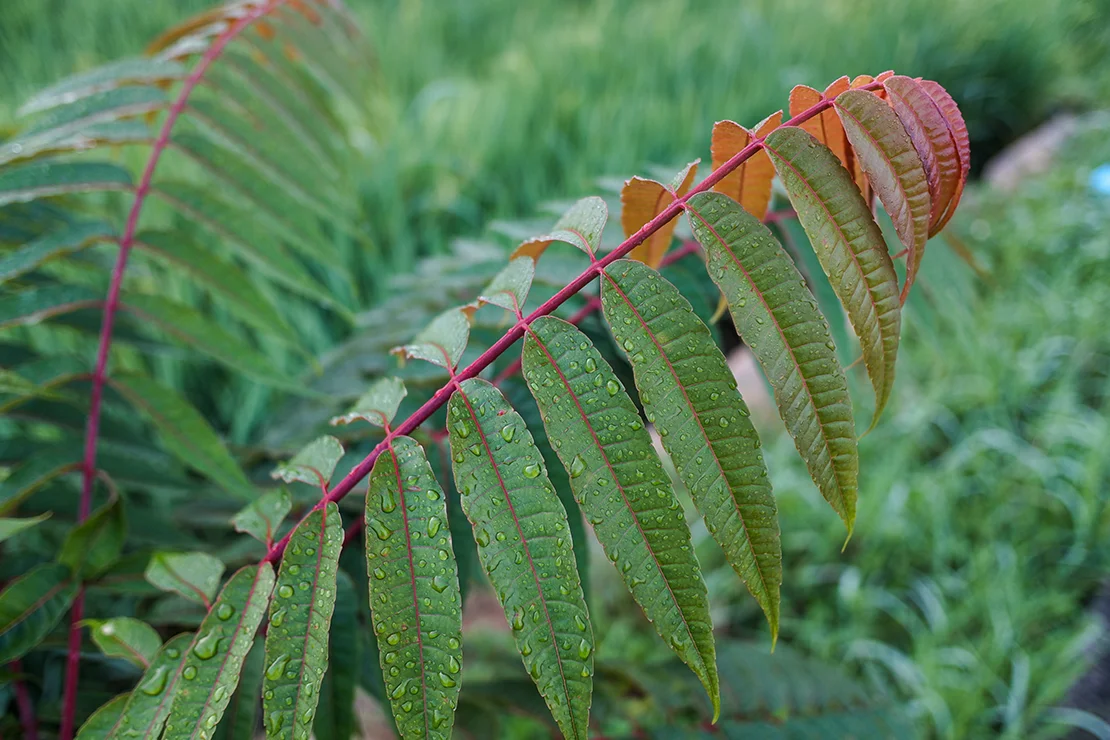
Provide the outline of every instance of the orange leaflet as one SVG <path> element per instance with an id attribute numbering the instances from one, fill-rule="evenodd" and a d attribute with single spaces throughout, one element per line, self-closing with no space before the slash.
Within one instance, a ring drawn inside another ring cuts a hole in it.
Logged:
<path id="1" fill-rule="evenodd" d="M 809 133 L 830 149 L 848 171 L 856 183 L 867 202 L 871 203 L 871 190 L 866 176 L 858 165 L 853 151 L 838 116 L 831 107 L 818 115 L 801 124 L 801 128 Z M 830 84 L 823 94 L 812 88 L 802 85 L 797 86 L 791 91 L 789 105 L 790 116 L 795 116 L 825 99 L 832 100 L 853 86 L 848 77 L 844 76 Z"/>
<path id="2" fill-rule="evenodd" d="M 678 173 L 669 188 L 654 180 L 637 177 L 627 180 L 621 194 L 622 211 L 621 224 L 626 237 L 630 237 L 663 211 L 677 198 L 683 196 L 691 187 L 700 160 L 696 160 Z M 653 268 L 657 268 L 670 245 L 678 220 L 674 218 L 629 253 L 628 258 L 640 261 Z"/>
<path id="3" fill-rule="evenodd" d="M 937 104 L 942 112 L 955 140 L 960 162 L 960 178 L 954 194 L 940 219 L 930 230 L 931 234 L 939 232 L 946 224 L 953 214 L 959 202 L 969 173 L 970 157 L 969 135 L 963 118 L 956 103 L 949 93 L 937 83 L 929 80 L 919 80 L 921 86 Z"/>
<path id="4" fill-rule="evenodd" d="M 259 21 L 254 24 L 254 29 L 263 40 L 270 41 L 275 37 L 275 32 L 273 27 L 268 23 L 264 21 Z"/>
<path id="5" fill-rule="evenodd" d="M 765 218 L 770 201 L 774 174 L 773 164 L 765 151 L 761 149 L 757 153 L 714 186 L 714 190 L 730 197 L 738 202 L 749 213 L 761 220 Z M 717 169 L 747 146 L 753 138 L 753 132 L 731 121 L 720 121 L 713 127 L 711 149 L 713 170 Z M 783 115 L 781 110 L 767 118 L 755 127 L 754 138 L 762 138 L 781 124 Z"/>
<path id="6" fill-rule="evenodd" d="M 146 53 L 152 55 L 167 48 L 177 41 L 196 32 L 214 25 L 223 23 L 230 18 L 229 9 L 224 7 L 207 11 L 191 18 L 182 23 L 167 30 L 147 46 Z"/>

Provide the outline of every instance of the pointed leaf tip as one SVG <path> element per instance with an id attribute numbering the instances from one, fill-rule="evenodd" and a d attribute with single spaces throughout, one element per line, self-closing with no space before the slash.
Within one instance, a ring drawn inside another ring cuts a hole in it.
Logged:
<path id="1" fill-rule="evenodd" d="M 590 256 L 595 255 L 600 248 L 602 233 L 608 218 L 608 209 L 604 200 L 596 196 L 590 196 L 575 203 L 559 220 L 549 234 L 526 241 L 514 250 L 512 257 L 528 256 L 537 261 L 552 242 L 559 241 L 571 244 Z"/>
<path id="2" fill-rule="evenodd" d="M 329 483 L 336 467 L 344 452 L 342 444 L 334 437 L 326 435 L 317 438 L 307 445 L 290 460 L 273 471 L 271 476 L 276 479 L 280 479 L 287 483 L 298 481 L 311 485 L 324 487 Z"/>
<path id="3" fill-rule="evenodd" d="M 420 359 L 453 371 L 461 359 L 469 338 L 470 327 L 467 314 L 458 308 L 452 308 L 440 314 L 408 344 L 395 348 L 390 352 L 405 358 Z"/>
<path id="4" fill-rule="evenodd" d="M 340 416 L 333 417 L 330 421 L 331 425 L 349 424 L 357 420 L 363 420 L 380 427 L 385 427 L 391 424 L 403 399 L 407 396 L 407 390 L 402 380 L 393 376 L 380 379 L 371 385 L 370 389 L 354 404 L 348 412 Z"/>
<path id="5" fill-rule="evenodd" d="M 621 193 L 621 224 L 626 237 L 630 237 L 688 191 L 696 174 L 700 159 L 689 164 L 674 177 L 669 187 L 650 179 L 634 177 L 626 182 Z M 670 246 L 677 223 L 675 218 L 651 235 L 629 253 L 628 258 L 643 262 L 653 267 L 657 267 Z"/>

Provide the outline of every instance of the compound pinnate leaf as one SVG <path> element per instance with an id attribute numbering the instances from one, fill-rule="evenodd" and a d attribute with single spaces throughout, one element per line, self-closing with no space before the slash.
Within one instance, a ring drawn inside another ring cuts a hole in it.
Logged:
<path id="1" fill-rule="evenodd" d="M 301 738 L 310 734 L 321 682 L 327 667 L 329 630 L 335 602 L 338 561 L 343 539 L 342 523 L 336 504 L 330 502 L 325 508 L 315 510 L 294 531 L 284 554 L 270 611 L 265 647 L 263 687 L 263 708 L 267 738 Z"/>
<path id="2" fill-rule="evenodd" d="M 0 664 L 20 658 L 40 643 L 56 626 L 76 595 L 78 585 L 69 568 L 60 564 L 46 564 L 33 569 L 10 583 L 0 594 Z"/>
<path id="3" fill-rule="evenodd" d="M 767 136 L 765 144 L 832 287 L 845 309 L 862 349 L 864 363 L 876 395 L 876 407 L 872 424 L 877 420 L 891 393 L 900 332 L 901 314 L 896 273 L 885 241 L 868 205 L 855 187 L 850 187 L 851 178 L 830 151 L 801 129 L 787 126 Z"/>
<path id="4" fill-rule="evenodd" d="M 281 488 L 266 494 L 236 514 L 231 523 L 237 532 L 246 533 L 268 546 L 272 544 L 278 527 L 291 510 L 292 503 L 289 491 Z"/>
<path id="5" fill-rule="evenodd" d="M 559 241 L 571 244 L 589 255 L 595 255 L 600 247 L 602 233 L 608 218 L 608 209 L 604 201 L 600 197 L 592 196 L 580 200 L 559 219 L 551 233 L 526 241 L 516 248 L 512 254 L 513 258 L 528 256 L 537 261 L 552 242 Z"/>
<path id="6" fill-rule="evenodd" d="M 153 423 L 170 452 L 183 462 L 209 478 L 226 491 L 245 501 L 253 501 L 255 497 L 253 486 L 210 425 L 198 411 L 175 392 L 151 379 L 134 373 L 114 373 L 110 381 L 112 386 Z"/>
<path id="7" fill-rule="evenodd" d="M 326 487 L 330 480 L 337 464 L 344 454 L 342 444 L 334 437 L 325 435 L 315 439 L 298 452 L 293 458 L 273 471 L 272 477 L 288 483 L 299 481 L 315 486 Z"/>
<path id="8" fill-rule="evenodd" d="M 105 656 L 123 659 L 141 668 L 146 669 L 154 656 L 162 648 L 162 641 L 155 630 L 146 623 L 136 619 L 125 617 L 119 617 L 107 620 L 87 620 L 91 628 L 90 633 L 92 640 Z"/>
<path id="9" fill-rule="evenodd" d="M 30 201 L 40 198 L 68 193 L 102 190 L 130 190 L 132 186 L 131 173 L 118 165 L 100 162 L 46 160 L 10 168 L 0 173 L 0 205 Z"/>
<path id="10" fill-rule="evenodd" d="M 337 580 L 337 593 L 331 628 L 328 669 L 320 688 L 320 697 L 313 726 L 313 733 L 317 740 L 348 740 L 354 735 L 355 721 L 353 704 L 362 656 L 362 627 L 359 622 L 359 598 L 350 576 L 340 569 Z"/>
<path id="11" fill-rule="evenodd" d="M 588 717 L 592 694 L 593 635 L 569 536 L 566 514 L 547 476 L 542 457 L 520 415 L 512 409 L 495 387 L 480 378 L 465 380 L 449 401 L 448 422 L 456 484 L 462 494 L 462 505 L 475 530 L 479 558 L 496 591 L 512 629 L 514 640 L 527 668 L 563 734 L 573 740 L 586 740 L 588 733 Z"/>
<path id="12" fill-rule="evenodd" d="M 168 641 L 151 660 L 148 667 L 129 696 L 119 721 L 108 735 L 108 740 L 140 738 L 144 740 L 155 740 L 160 736 L 181 676 L 185 653 L 194 639 L 192 632 L 176 636 Z"/>
<path id="13" fill-rule="evenodd" d="M 466 347 L 469 337 L 469 322 L 466 315 L 462 310 L 456 308 L 447 310 L 439 315 L 408 344 L 395 348 L 391 352 L 402 357 L 420 359 L 450 370 L 456 367 Z"/>
<path id="14" fill-rule="evenodd" d="M 371 385 L 370 389 L 358 399 L 347 413 L 330 419 L 332 425 L 348 424 L 360 419 L 380 427 L 385 427 L 393 421 L 401 402 L 408 394 L 402 380 L 393 376 L 380 379 Z"/>
<path id="15" fill-rule="evenodd" d="M 737 201 L 749 213 L 761 220 L 765 217 L 771 199 L 774 168 L 766 152 L 761 149 L 716 184 L 713 189 Z M 749 145 L 754 138 L 762 138 L 782 123 L 782 111 L 778 111 L 761 122 L 751 131 L 731 121 L 719 121 L 714 126 L 711 140 L 712 166 L 714 171 Z"/>
<path id="16" fill-rule="evenodd" d="M 961 170 L 960 157 L 952 130 L 939 106 L 918 81 L 898 75 L 885 80 L 884 87 L 891 106 L 909 137 L 923 164 L 928 182 L 931 204 L 929 237 L 933 236 L 938 225 L 961 182 Z"/>
<path id="17" fill-rule="evenodd" d="M 863 90 L 848 90 L 835 99 L 835 108 L 841 119 L 845 132 L 855 151 L 857 160 L 866 174 L 871 185 L 890 216 L 900 239 L 908 250 L 906 276 L 901 298 L 904 303 L 918 271 L 928 234 L 930 222 L 930 198 L 928 182 L 922 162 L 910 138 L 893 109 L 874 94 Z"/>
<path id="18" fill-rule="evenodd" d="M 220 559 L 203 552 L 180 553 L 158 552 L 152 556 L 144 574 L 147 581 L 161 590 L 175 593 L 187 599 L 208 607 L 218 588 L 224 569 L 224 564 Z"/>
<path id="19" fill-rule="evenodd" d="M 716 709 L 719 700 L 714 644 L 707 592 L 693 549 L 684 514 L 637 409 L 605 359 L 581 331 L 563 320 L 548 316 L 535 320 L 525 338 L 522 366 L 525 379 L 540 408 L 546 431 L 570 479 L 570 486 L 605 551 L 656 630 L 702 682 Z"/>
<path id="20" fill-rule="evenodd" d="M 657 272 L 640 263 L 618 259 L 602 275 L 603 311 L 617 341 L 631 360 L 637 387 L 649 420 L 655 424 L 665 448 L 731 566 L 739 574 L 767 616 L 774 637 L 778 632 L 781 574 L 781 545 L 775 504 L 756 433 L 732 375 L 708 328 L 696 317 L 688 301 Z"/>
<path id="21" fill-rule="evenodd" d="M 477 301 L 463 309 L 471 313 L 485 304 L 496 305 L 516 315 L 521 314 L 535 275 L 535 260 L 527 256 L 514 258 L 482 291 Z"/>
<path id="22" fill-rule="evenodd" d="M 433 473 L 422 447 L 410 438 L 401 436 L 378 458 L 371 474 L 366 503 L 366 548 L 369 597 L 387 696 L 402 738 L 450 738 L 460 689 L 462 608 L 457 569 L 447 517 L 446 498 Z"/>
<path id="23" fill-rule="evenodd" d="M 728 302 L 737 331 L 758 359 L 774 391 L 779 411 L 815 483 L 851 531 L 855 516 L 859 464 L 852 408 L 846 379 L 839 363 L 827 323 L 794 263 L 766 226 L 728 197 L 714 193 L 697 194 L 686 203 L 694 235 L 706 250 L 708 272 Z"/>
<path id="24" fill-rule="evenodd" d="M 696 174 L 699 162 L 692 162 L 678 173 L 669 188 L 654 180 L 636 177 L 626 181 L 621 193 L 621 225 L 626 237 L 630 237 L 664 210 L 678 197 L 683 196 L 689 189 Z M 629 253 L 628 258 L 640 261 L 653 267 L 657 267 L 670 246 L 677 223 L 677 218 L 662 227 Z"/>
<path id="25" fill-rule="evenodd" d="M 932 227 L 930 231 L 933 235 L 943 229 L 954 213 L 959 202 L 970 170 L 970 149 L 969 134 L 963 117 L 954 99 L 942 86 L 932 80 L 922 80 L 920 83 L 922 87 L 936 103 L 943 114 L 955 140 L 960 162 L 961 177 L 956 190 L 948 204 L 943 216 Z"/>
<path id="26" fill-rule="evenodd" d="M 255 633 L 262 621 L 273 589 L 275 577 L 269 562 L 254 566 L 245 566 L 235 573 L 225 586 L 205 617 L 182 661 L 180 679 L 166 722 L 165 736 L 167 740 L 207 738 L 219 722 L 238 683 L 243 663 L 254 642 Z"/>
<path id="27" fill-rule="evenodd" d="M 106 737 L 119 722 L 129 696 L 128 694 L 120 694 L 107 702 L 96 710 L 79 729 L 76 735 L 76 740 L 100 740 Z"/>
<path id="28" fill-rule="evenodd" d="M 125 510 L 118 497 L 114 498 L 94 512 L 83 522 L 79 524 L 69 533 L 57 557 L 58 562 L 66 565 L 79 577 L 85 578 L 98 575 L 115 563 L 123 549 L 127 528 Z"/>

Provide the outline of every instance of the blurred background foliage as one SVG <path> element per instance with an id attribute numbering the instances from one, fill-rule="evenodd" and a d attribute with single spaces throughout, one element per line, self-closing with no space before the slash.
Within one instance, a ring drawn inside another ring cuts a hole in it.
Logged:
<path id="1" fill-rule="evenodd" d="M 1106 491 L 1110 480 L 1110 333 L 1110 197 L 1089 187 L 1091 170 L 1110 159 L 1110 117 L 1084 114 L 1079 132 L 1048 169 L 1005 191 L 977 185 L 949 232 L 980 268 L 973 270 L 937 239 L 907 314 L 895 399 L 883 424 L 861 443 L 863 473 L 857 531 L 842 553 L 842 531 L 811 486 L 785 435 L 767 435 L 768 462 L 780 500 L 785 560 L 783 643 L 845 668 L 872 691 L 880 685 L 905 703 L 930 738 L 1051 737 L 1094 719 L 1059 709 L 1102 651 L 1103 624 L 1091 609 L 1110 560 Z M 710 125 L 723 117 L 750 124 L 783 105 L 791 85 L 887 69 L 938 80 L 957 98 L 970 127 L 975 169 L 1059 111 L 1096 111 L 1110 97 L 1110 0 L 914 0 L 751 0 L 537 1 L 495 0 L 349 1 L 377 55 L 366 163 L 358 183 L 368 230 L 385 255 L 373 269 L 397 277 L 414 272 L 419 257 L 446 253 L 454 237 L 481 234 L 491 221 L 532 215 L 545 202 L 594 192 L 598 176 L 624 176 L 706 155 Z M 68 74 L 135 53 L 163 29 L 210 5 L 209 0 L 4 0 L 0 32 L 0 134 L 16 126 L 15 110 L 33 91 Z M 602 657 L 649 664 L 664 659 L 663 649 L 606 566 L 593 573 Z M 716 624 L 734 636 L 762 639 L 761 618 L 704 533 L 700 534 Z M 226 430 L 243 406 L 233 392 L 190 388 L 190 398 Z M 503 729 L 523 738 L 543 732 L 540 720 L 510 717 Z M 611 734 L 629 733 L 635 708 L 612 716 Z"/>

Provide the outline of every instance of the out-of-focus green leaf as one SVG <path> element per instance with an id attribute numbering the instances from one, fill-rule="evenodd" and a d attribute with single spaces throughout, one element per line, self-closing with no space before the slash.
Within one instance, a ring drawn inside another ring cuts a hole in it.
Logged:
<path id="1" fill-rule="evenodd" d="M 14 518 L 0 518 L 0 543 L 23 532 L 36 526 L 51 517 L 51 513 L 47 512 L 36 517 L 20 519 Z"/>
<path id="2" fill-rule="evenodd" d="M 21 657 L 40 643 L 56 626 L 76 595 L 78 583 L 68 567 L 60 564 L 45 564 L 30 571 L 13 581 L 0 594 L 0 663 L 7 663 Z"/>
<path id="3" fill-rule="evenodd" d="M 85 221 L 67 225 L 3 255 L 0 259 L 0 284 L 24 274 L 50 260 L 73 253 L 95 243 L 112 239 L 115 235 L 115 229 L 107 223 L 98 221 Z"/>
<path id="4" fill-rule="evenodd" d="M 73 529 L 67 537 L 57 558 L 58 562 L 67 566 L 80 578 L 87 579 L 98 575 L 113 565 L 122 552 L 126 536 L 127 526 L 125 510 L 118 497 L 114 498 Z"/>
<path id="5" fill-rule="evenodd" d="M 93 641 L 106 656 L 125 660 L 141 668 L 146 669 L 162 646 L 162 640 L 154 629 L 140 620 L 127 617 L 118 617 L 106 620 L 86 620 L 90 627 L 90 634 Z"/>
<path id="6" fill-rule="evenodd" d="M 276 479 L 280 479 L 287 483 L 298 481 L 315 486 L 325 487 L 329 482 L 337 464 L 344 454 L 342 444 L 334 437 L 325 435 L 317 438 L 308 444 L 289 461 L 280 465 L 271 475 Z"/>
<path id="7" fill-rule="evenodd" d="M 158 552 L 151 556 L 150 561 L 144 573 L 146 580 L 161 590 L 175 593 L 189 600 L 208 606 L 215 594 L 225 567 L 220 559 L 203 552 L 181 553 Z"/>
<path id="8" fill-rule="evenodd" d="M 68 193 L 104 190 L 131 190 L 132 180 L 130 173 L 118 165 L 100 162 L 46 160 L 8 168 L 0 173 L 0 205 L 30 201 L 45 197 Z"/>
<path id="9" fill-rule="evenodd" d="M 237 532 L 246 533 L 268 546 L 273 543 L 277 529 L 291 509 L 292 503 L 290 494 L 284 487 L 266 494 L 236 514 L 231 523 Z"/>

